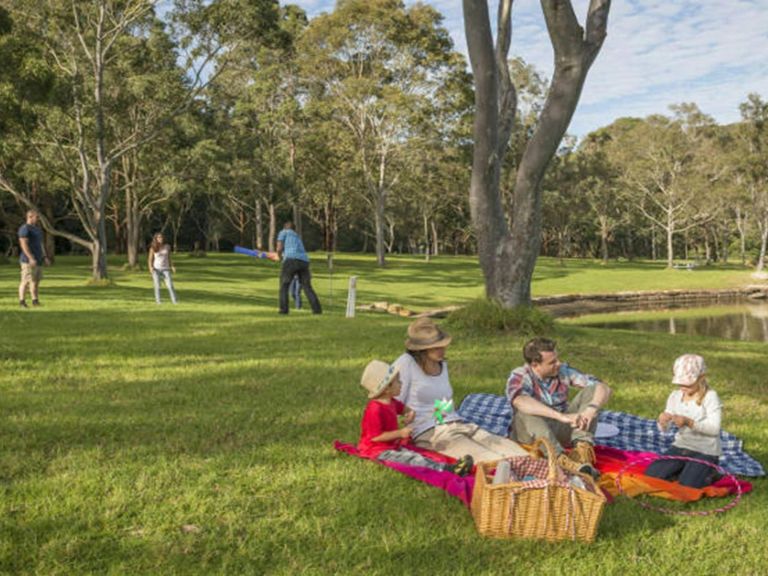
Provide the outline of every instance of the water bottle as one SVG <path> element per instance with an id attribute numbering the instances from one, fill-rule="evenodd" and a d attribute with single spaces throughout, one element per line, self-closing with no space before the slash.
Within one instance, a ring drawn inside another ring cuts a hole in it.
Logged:
<path id="1" fill-rule="evenodd" d="M 512 474 L 511 469 L 510 462 L 506 460 L 501 460 L 497 465 L 496 471 L 492 483 L 493 485 L 502 484 L 508 483 Z"/>
<path id="2" fill-rule="evenodd" d="M 579 488 L 583 490 L 584 490 L 588 489 L 582 478 L 579 477 L 575 475 L 570 478 L 570 483 L 577 488 Z"/>

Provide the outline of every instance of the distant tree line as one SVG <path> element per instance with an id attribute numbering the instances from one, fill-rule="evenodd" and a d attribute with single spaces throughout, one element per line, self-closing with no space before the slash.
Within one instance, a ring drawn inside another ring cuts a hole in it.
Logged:
<path id="1" fill-rule="evenodd" d="M 177 250 L 229 250 L 235 243 L 272 250 L 281 221 L 291 218 L 311 249 L 372 252 L 382 266 L 388 253 L 477 254 L 478 242 L 471 223 L 469 194 L 472 159 L 473 80 L 464 57 L 455 51 L 440 14 L 431 6 L 416 4 L 406 8 L 401 0 L 339 0 L 333 11 L 310 20 L 300 8 L 270 0 L 175 1 L 173 5 L 145 0 L 0 0 L 0 250 L 10 256 L 24 211 L 32 207 L 42 213 L 49 253 L 89 253 L 95 279 L 108 277 L 107 253 L 124 254 L 129 265 L 137 266 L 153 232 L 162 230 Z M 741 106 L 742 122 L 722 127 L 692 104 L 673 105 L 668 116 L 620 119 L 578 141 L 567 136 L 546 169 L 542 185 L 541 254 L 561 257 L 644 258 L 750 262 L 763 269 L 768 233 L 768 104 L 752 93 Z M 499 178 L 505 208 L 514 208 L 518 169 L 547 97 L 547 80 L 525 62 L 511 58 L 507 70 L 517 89 L 516 110 Z"/>

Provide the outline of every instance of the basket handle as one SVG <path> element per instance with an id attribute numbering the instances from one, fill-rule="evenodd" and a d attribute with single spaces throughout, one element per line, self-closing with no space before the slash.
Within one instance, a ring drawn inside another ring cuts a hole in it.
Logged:
<path id="1" fill-rule="evenodd" d="M 557 474 L 556 453 L 554 448 L 549 440 L 543 437 L 537 437 L 533 444 L 533 448 L 539 451 L 542 455 L 546 457 L 548 461 L 548 482 L 555 482 L 557 478 Z M 542 445 L 544 449 L 542 451 Z"/>

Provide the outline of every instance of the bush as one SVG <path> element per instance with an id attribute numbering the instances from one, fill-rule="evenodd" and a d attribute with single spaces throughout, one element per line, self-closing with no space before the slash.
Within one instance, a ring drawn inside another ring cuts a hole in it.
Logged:
<path id="1" fill-rule="evenodd" d="M 503 308 L 498 301 L 482 298 L 473 301 L 468 305 L 452 313 L 448 319 L 447 323 L 454 327 L 467 332 L 487 333 L 494 331 L 500 331 L 511 332 L 523 335 L 545 335 L 553 332 L 555 327 L 553 318 L 546 313 L 533 307 L 521 306 L 509 309 Z"/>

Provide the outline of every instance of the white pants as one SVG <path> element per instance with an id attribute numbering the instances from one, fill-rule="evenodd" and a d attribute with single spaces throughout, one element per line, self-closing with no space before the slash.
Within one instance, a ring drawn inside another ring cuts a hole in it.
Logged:
<path id="1" fill-rule="evenodd" d="M 414 441 L 414 445 L 442 453 L 457 459 L 467 454 L 472 456 L 475 462 L 495 460 L 513 456 L 525 456 L 529 454 L 517 443 L 507 438 L 489 433 L 475 424 L 464 422 L 449 422 L 451 423 L 440 424 L 416 437 Z"/>

